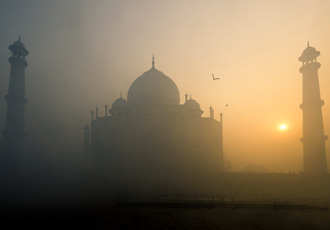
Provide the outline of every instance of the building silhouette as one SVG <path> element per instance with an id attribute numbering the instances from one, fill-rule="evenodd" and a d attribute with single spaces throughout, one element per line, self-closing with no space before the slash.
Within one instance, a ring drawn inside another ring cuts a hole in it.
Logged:
<path id="1" fill-rule="evenodd" d="M 309 46 L 309 42 L 307 47 L 299 58 L 302 63 L 300 70 L 303 76 L 303 101 L 300 107 L 303 112 L 303 137 L 300 139 L 303 144 L 303 152 L 304 172 L 309 173 L 327 173 L 326 151 L 325 146 L 325 141 L 328 137 L 324 135 L 323 118 L 321 109 L 324 104 L 324 100 L 321 100 L 318 74 L 318 70 L 321 64 L 317 62 L 317 57 L 321 54 L 313 47 Z"/>
<path id="2" fill-rule="evenodd" d="M 106 104 L 104 116 L 99 116 L 98 107 L 95 111 L 91 111 L 91 141 L 90 152 L 93 165 L 100 169 L 107 169 L 122 172 L 138 172 L 193 173 L 214 173 L 223 171 L 223 157 L 222 116 L 220 123 L 214 119 L 214 110 L 210 106 L 210 117 L 200 117 L 203 113 L 198 102 L 185 94 L 185 104 L 180 104 L 180 95 L 176 84 L 167 76 L 155 68 L 154 57 L 152 63 L 152 68 L 136 79 L 129 88 L 126 101 L 122 96 L 113 102 L 108 115 L 108 108 Z M 89 132 L 85 128 L 84 152 L 87 152 Z"/>
<path id="3" fill-rule="evenodd" d="M 25 68 L 29 65 L 25 59 L 25 58 L 29 53 L 20 39 L 14 42 L 13 44 L 9 46 L 9 50 L 12 52 L 12 56 L 8 59 L 11 65 L 10 74 L 8 94 L 5 97 L 7 104 L 6 120 L 5 125 L 5 130 L 3 131 L 4 139 L 4 151 L 6 154 L 15 155 L 23 153 L 24 147 L 25 132 L 24 123 L 24 110 L 27 103 L 25 96 Z"/>

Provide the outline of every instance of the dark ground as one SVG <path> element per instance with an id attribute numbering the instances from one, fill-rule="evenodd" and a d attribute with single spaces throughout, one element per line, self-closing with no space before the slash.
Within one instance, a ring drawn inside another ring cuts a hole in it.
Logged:
<path id="1" fill-rule="evenodd" d="M 2 209 L 1 222 L 13 225 L 40 225 L 54 227 L 72 226 L 93 229 L 198 229 L 300 229 L 330 229 L 330 213 L 327 209 L 299 206 L 280 206 L 282 205 L 271 206 L 229 205 L 229 206 L 206 204 L 164 203 L 132 203 L 126 203 L 88 206 L 77 208 L 48 208 L 44 207 L 34 208 L 12 208 Z"/>
<path id="2" fill-rule="evenodd" d="M 325 229 L 330 230 L 330 199 L 329 195 L 330 187 L 330 179 L 328 175 L 323 178 L 308 177 L 304 175 L 290 174 L 228 174 L 220 175 L 214 179 L 210 178 L 184 177 L 180 180 L 177 176 L 167 180 L 173 184 L 165 186 L 154 186 L 154 181 L 139 180 L 129 188 L 113 192 L 113 188 L 119 185 L 125 184 L 122 180 L 111 182 L 98 181 L 94 182 L 93 178 L 77 176 L 69 172 L 64 172 L 60 175 L 34 171 L 25 177 L 26 173 L 18 173 L 16 169 L 9 172 L 0 170 L 0 224 L 15 226 L 43 226 L 43 228 L 56 227 L 56 228 L 69 227 L 88 229 L 240 229 Z M 162 185 L 164 181 L 155 176 L 154 180 Z M 154 191 L 154 193 L 147 193 L 142 191 Z M 192 194 L 184 193 L 192 190 Z M 139 191 L 132 193 L 125 191 Z"/>

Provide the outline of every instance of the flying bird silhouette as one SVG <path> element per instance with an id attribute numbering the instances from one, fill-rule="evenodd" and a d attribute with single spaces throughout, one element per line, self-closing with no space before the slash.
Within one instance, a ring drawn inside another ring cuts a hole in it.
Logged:
<path id="1" fill-rule="evenodd" d="M 219 80 L 221 78 L 215 78 L 212 72 L 213 82 L 215 80 Z"/>
<path id="2" fill-rule="evenodd" d="M 229 106 L 229 103 L 228 105 L 227 103 L 225 107 Z"/>

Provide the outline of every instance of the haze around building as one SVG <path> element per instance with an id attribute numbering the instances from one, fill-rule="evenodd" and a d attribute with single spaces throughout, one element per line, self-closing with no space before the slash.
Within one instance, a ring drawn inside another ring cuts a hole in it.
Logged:
<path id="1" fill-rule="evenodd" d="M 325 134 L 330 134 L 329 112 L 330 92 L 327 88 L 330 74 L 329 15 L 330 3 L 326 1 L 279 1 L 268 3 L 260 1 L 211 1 L 205 5 L 197 1 L 165 2 L 144 1 L 140 2 L 78 1 L 65 2 L 57 1 L 1 1 L 0 14 L 1 46 L 0 61 L 0 99 L 7 94 L 10 68 L 7 60 L 11 53 L 6 48 L 20 36 L 30 51 L 26 76 L 26 97 L 28 101 L 26 108 L 26 147 L 60 164 L 64 168 L 70 162 L 77 165 L 82 152 L 83 128 L 90 120 L 89 113 L 92 108 L 109 105 L 122 94 L 127 95 L 130 84 L 150 66 L 150 58 L 155 54 L 157 66 L 176 82 L 182 103 L 186 92 L 198 101 L 206 116 L 211 104 L 215 111 L 215 119 L 219 120 L 220 111 L 224 113 L 224 155 L 230 162 L 233 171 L 240 171 L 250 164 L 263 165 L 270 172 L 302 171 L 302 144 L 298 141 L 302 135 L 302 111 L 298 108 L 302 100 L 302 82 L 298 58 L 308 42 L 321 51 L 319 74 L 321 97 L 325 102 L 323 113 Z M 6 101 L 0 100 L 0 130 L 4 130 Z M 279 124 L 286 124 L 288 128 L 281 131 L 277 130 Z M 212 81 L 212 73 L 221 80 Z M 325 149 L 330 149 L 328 140 Z"/>

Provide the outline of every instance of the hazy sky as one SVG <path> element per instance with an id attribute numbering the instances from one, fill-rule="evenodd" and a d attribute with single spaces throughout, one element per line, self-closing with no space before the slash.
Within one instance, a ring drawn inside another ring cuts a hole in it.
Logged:
<path id="1" fill-rule="evenodd" d="M 217 115 L 222 111 L 224 115 L 224 145 L 225 157 L 231 161 L 234 170 L 239 171 L 250 163 L 265 165 L 270 171 L 298 171 L 302 166 L 302 144 L 298 141 L 302 134 L 302 112 L 299 108 L 302 98 L 302 80 L 298 58 L 306 47 L 308 42 L 322 53 L 318 60 L 321 64 L 319 75 L 321 87 L 321 96 L 325 103 L 323 110 L 325 133 L 330 134 L 330 1 L 285 0 L 269 1 L 265 0 L 199 1 L 91 1 L 0 0 L 0 130 L 4 129 L 6 103 L 4 97 L 7 93 L 10 67 L 8 60 L 10 53 L 8 46 L 20 37 L 30 53 L 27 59 L 29 65 L 26 71 L 26 95 L 28 102 L 26 109 L 26 127 L 28 146 L 49 154 L 74 160 L 81 154 L 83 126 L 90 121 L 90 110 L 98 106 L 102 116 L 105 103 L 110 105 L 122 92 L 125 99 L 130 85 L 136 78 L 151 67 L 151 57 L 154 52 L 157 68 L 175 81 L 180 91 L 182 104 L 186 92 L 200 103 L 205 116 L 209 116 L 209 105 L 213 106 Z M 282 123 L 289 125 L 287 131 L 280 131 L 277 126 Z M 327 141 L 328 163 L 330 167 L 330 141 Z M 212 73 L 221 80 L 212 82 Z"/>

